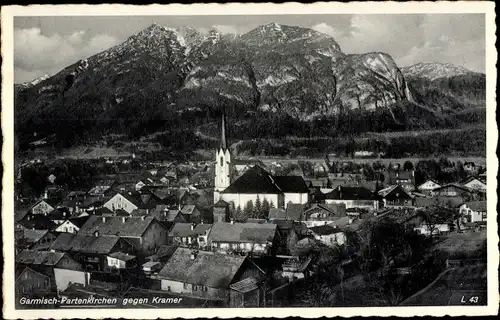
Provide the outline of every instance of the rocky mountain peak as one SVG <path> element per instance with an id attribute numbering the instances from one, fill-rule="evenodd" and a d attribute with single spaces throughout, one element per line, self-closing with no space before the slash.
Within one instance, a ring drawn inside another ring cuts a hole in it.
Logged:
<path id="1" fill-rule="evenodd" d="M 469 74 L 474 72 L 463 67 L 459 66 L 449 63 L 425 63 L 421 62 L 411 66 L 403 67 L 401 68 L 401 72 L 408 77 L 419 77 L 428 79 L 433 80 L 444 77 L 450 77 L 464 75 Z"/>

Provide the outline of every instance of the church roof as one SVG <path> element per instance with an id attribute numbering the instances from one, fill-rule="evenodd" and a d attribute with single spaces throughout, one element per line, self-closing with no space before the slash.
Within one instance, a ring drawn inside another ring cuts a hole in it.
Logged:
<path id="1" fill-rule="evenodd" d="M 266 171 L 256 164 L 255 166 L 246 171 L 245 173 L 236 180 L 227 188 L 222 193 L 264 193 L 271 194 L 282 193 L 274 181 L 273 177 Z"/>
<path id="2" fill-rule="evenodd" d="M 221 129 L 221 134 L 220 149 L 225 150 L 227 149 L 226 133 L 225 114 L 223 110 L 222 114 Z"/>

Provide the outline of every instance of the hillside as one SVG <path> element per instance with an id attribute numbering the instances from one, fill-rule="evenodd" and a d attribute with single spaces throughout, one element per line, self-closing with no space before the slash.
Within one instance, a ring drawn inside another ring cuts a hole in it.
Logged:
<path id="1" fill-rule="evenodd" d="M 415 69 L 400 69 L 389 55 L 384 53 L 346 54 L 332 37 L 310 29 L 272 23 L 254 29 L 240 36 L 222 35 L 216 28 L 203 35 L 191 27 L 173 29 L 154 24 L 118 45 L 67 67 L 53 76 L 15 86 L 15 128 L 21 151 L 30 147 L 30 143 L 48 136 L 54 137 L 56 147 L 66 147 L 94 142 L 109 134 L 125 134 L 132 140 L 156 131 L 169 132 L 171 136 L 184 137 L 186 130 L 191 131 L 200 125 L 215 124 L 219 117 L 219 110 L 224 107 L 233 126 L 231 134 L 236 139 L 246 139 L 253 136 L 261 137 L 354 135 L 364 132 L 376 132 L 457 127 L 463 122 L 471 123 L 471 118 L 463 115 L 470 110 L 477 110 L 484 101 L 484 75 L 469 74 L 443 78 L 429 79 Z M 472 118 L 472 123 L 483 123 L 480 115 Z M 188 147 L 196 148 L 196 138 Z"/>

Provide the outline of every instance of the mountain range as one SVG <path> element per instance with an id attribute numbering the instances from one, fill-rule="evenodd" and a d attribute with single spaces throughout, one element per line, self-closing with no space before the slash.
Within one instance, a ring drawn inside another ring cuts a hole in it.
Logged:
<path id="1" fill-rule="evenodd" d="M 418 64 L 400 69 L 390 55 L 380 52 L 361 54 L 344 54 L 336 40 L 325 34 L 306 28 L 271 23 L 256 28 L 243 35 L 226 35 L 213 28 L 205 35 L 190 27 L 170 28 L 154 24 L 129 38 L 123 43 L 67 67 L 51 77 L 44 77 L 27 83 L 15 85 L 15 129 L 22 146 L 37 137 L 54 134 L 70 145 L 83 136 L 91 140 L 108 133 L 123 133 L 133 136 L 156 131 L 167 131 L 177 126 L 190 128 L 216 119 L 219 110 L 223 107 L 238 126 L 261 121 L 263 116 L 292 118 L 300 122 L 309 122 L 319 118 L 332 118 L 337 126 L 343 125 L 341 119 L 353 116 L 369 117 L 374 114 L 383 114 L 385 121 L 401 123 L 401 115 L 423 123 L 422 128 L 438 125 L 460 124 L 461 118 L 457 116 L 467 110 L 484 108 L 485 75 L 471 72 L 461 67 L 444 64 Z M 453 116 L 453 121 L 435 120 Z M 415 117 L 414 112 L 427 115 Z"/>

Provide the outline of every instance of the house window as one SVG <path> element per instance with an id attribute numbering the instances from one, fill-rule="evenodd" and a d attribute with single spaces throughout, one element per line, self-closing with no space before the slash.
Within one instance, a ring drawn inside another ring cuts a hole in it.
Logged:
<path id="1" fill-rule="evenodd" d="M 171 292 L 169 291 L 171 291 L 171 287 L 169 286 L 167 286 L 167 291 Z"/>
<path id="2" fill-rule="evenodd" d="M 193 291 L 198 291 L 198 286 L 196 285 L 192 285 Z"/>
<path id="3" fill-rule="evenodd" d="M 184 289 L 188 289 L 188 284 L 187 283 L 183 283 L 183 287 Z"/>

